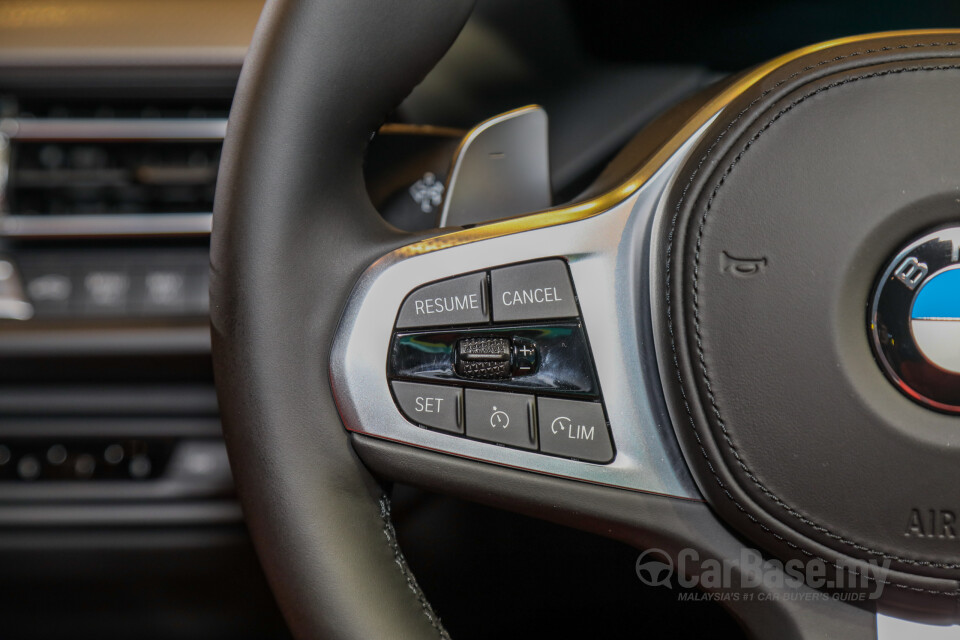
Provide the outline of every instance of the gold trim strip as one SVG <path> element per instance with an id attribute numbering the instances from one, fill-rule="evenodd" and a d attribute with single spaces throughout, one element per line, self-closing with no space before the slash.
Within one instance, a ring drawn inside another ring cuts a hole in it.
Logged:
<path id="1" fill-rule="evenodd" d="M 399 123 L 386 123 L 381 125 L 377 132 L 378 135 L 414 135 L 444 137 L 457 138 L 461 138 L 467 134 L 468 130 L 450 127 L 430 125 Z"/>
<path id="2" fill-rule="evenodd" d="M 694 133 L 746 91 L 780 68 L 807 55 L 837 47 L 893 37 L 906 37 L 934 35 L 960 37 L 960 29 L 920 29 L 881 32 L 841 38 L 807 46 L 779 56 L 751 70 L 713 97 L 686 121 L 677 132 L 666 142 L 634 173 L 620 186 L 597 197 L 582 202 L 532 213 L 438 236 L 403 247 L 398 251 L 409 256 L 427 253 L 446 248 L 531 230 L 578 221 L 597 215 L 612 208 L 636 192 Z"/>

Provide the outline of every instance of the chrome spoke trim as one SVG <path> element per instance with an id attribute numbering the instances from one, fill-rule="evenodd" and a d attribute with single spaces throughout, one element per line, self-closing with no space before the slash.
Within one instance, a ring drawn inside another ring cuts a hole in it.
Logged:
<path id="1" fill-rule="evenodd" d="M 638 189 L 601 214 L 575 221 L 534 228 L 425 251 L 422 243 L 394 251 L 373 264 L 361 278 L 347 305 L 333 350 L 331 364 L 332 387 L 346 427 L 351 431 L 459 456 L 547 474 L 623 488 L 690 499 L 702 499 L 684 462 L 663 401 L 652 337 L 648 281 L 651 222 L 677 168 L 709 122 L 702 127 Z M 507 264 L 560 256 L 568 261 L 595 361 L 617 455 L 610 464 L 595 464 L 509 448 L 421 428 L 405 419 L 395 405 L 388 386 L 386 364 L 395 318 L 405 296 L 415 288 L 432 281 Z"/>

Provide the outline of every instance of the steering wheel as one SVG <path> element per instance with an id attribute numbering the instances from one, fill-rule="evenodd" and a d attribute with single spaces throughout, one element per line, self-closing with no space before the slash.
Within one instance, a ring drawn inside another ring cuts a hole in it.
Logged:
<path id="1" fill-rule="evenodd" d="M 231 462 L 254 544 L 289 626 L 297 637 L 366 638 L 448 637 L 398 547 L 382 482 L 395 480 L 562 523 L 628 542 L 643 550 L 637 574 L 656 582 L 666 573 L 719 596 L 752 638 L 877 637 L 877 613 L 942 624 L 958 622 L 960 438 L 956 319 L 960 167 L 960 32 L 941 31 L 874 34 L 807 47 L 735 76 L 675 109 L 639 135 L 580 199 L 561 207 L 469 228 L 410 234 L 389 227 L 369 202 L 361 169 L 366 145 L 384 118 L 441 58 L 472 10 L 470 0 L 375 2 L 371 0 L 270 0 L 255 33 L 231 114 L 216 199 L 212 249 L 211 309 L 216 383 Z"/>

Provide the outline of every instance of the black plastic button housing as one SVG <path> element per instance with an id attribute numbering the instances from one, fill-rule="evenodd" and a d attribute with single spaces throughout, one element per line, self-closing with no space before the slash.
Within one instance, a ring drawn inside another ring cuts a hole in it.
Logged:
<path id="1" fill-rule="evenodd" d="M 426 382 L 459 383 L 490 389 L 508 389 L 531 392 L 556 392 L 578 396 L 599 397 L 600 391 L 582 324 L 578 321 L 528 326 L 495 326 L 478 329 L 471 328 L 428 331 L 399 332 L 394 337 L 388 364 L 388 375 L 392 378 Z M 516 352 L 515 362 L 517 371 L 511 370 L 510 376 L 497 379 L 482 379 L 462 376 L 456 371 L 457 346 L 462 340 L 475 337 L 507 339 L 513 344 Z M 525 356 L 524 351 L 537 353 Z"/>

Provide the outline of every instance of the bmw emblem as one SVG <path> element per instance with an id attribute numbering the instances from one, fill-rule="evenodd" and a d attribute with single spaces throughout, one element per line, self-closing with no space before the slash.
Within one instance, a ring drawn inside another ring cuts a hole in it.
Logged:
<path id="1" fill-rule="evenodd" d="M 901 391 L 919 403 L 944 412 L 960 414 L 960 254 L 960 227 L 950 227 L 927 234 L 910 243 L 888 263 L 876 287 L 869 318 L 869 327 L 875 353 L 885 372 Z"/>

